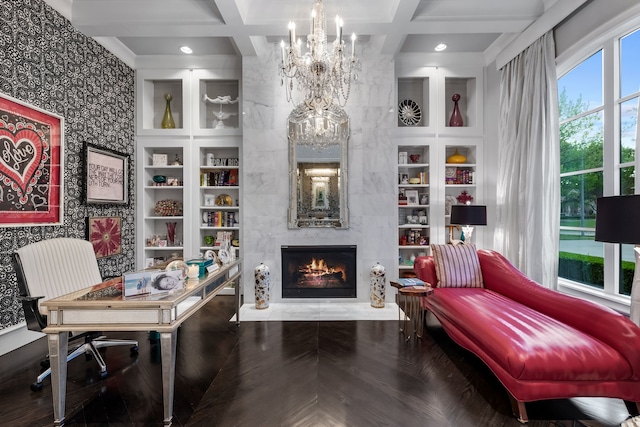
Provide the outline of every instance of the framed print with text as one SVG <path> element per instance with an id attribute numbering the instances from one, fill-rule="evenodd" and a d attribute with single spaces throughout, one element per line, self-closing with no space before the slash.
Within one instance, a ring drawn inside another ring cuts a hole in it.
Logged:
<path id="1" fill-rule="evenodd" d="M 63 220 L 63 139 L 64 119 L 60 116 L 30 105 L 1 93 L 0 96 L 0 227 L 60 225 Z"/>
<path id="2" fill-rule="evenodd" d="M 128 155 L 111 150 L 105 149 L 89 143 L 85 143 L 85 166 L 86 196 L 85 200 L 87 204 L 128 204 L 128 175 L 129 159 Z"/>

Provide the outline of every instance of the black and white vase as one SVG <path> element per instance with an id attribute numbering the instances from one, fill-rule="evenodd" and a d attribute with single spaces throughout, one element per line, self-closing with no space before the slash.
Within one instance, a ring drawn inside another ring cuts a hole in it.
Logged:
<path id="1" fill-rule="evenodd" d="M 386 275 L 385 267 L 377 263 L 370 269 L 370 284 L 371 292 L 370 294 L 371 306 L 375 308 L 383 308 L 385 304 Z"/>
<path id="2" fill-rule="evenodd" d="M 256 309 L 265 309 L 269 307 L 270 295 L 270 272 L 268 267 L 262 263 L 256 267 L 254 271 L 255 279 L 255 303 Z"/>

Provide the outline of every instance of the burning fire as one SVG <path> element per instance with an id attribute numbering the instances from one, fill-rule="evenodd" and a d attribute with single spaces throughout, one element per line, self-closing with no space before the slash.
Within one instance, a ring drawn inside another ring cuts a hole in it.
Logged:
<path id="1" fill-rule="evenodd" d="M 305 274 L 303 275 L 320 277 L 326 275 L 340 274 L 344 280 L 344 269 L 338 269 L 328 266 L 325 260 L 321 259 L 317 260 L 313 257 L 311 263 L 301 267 L 298 272 Z"/>

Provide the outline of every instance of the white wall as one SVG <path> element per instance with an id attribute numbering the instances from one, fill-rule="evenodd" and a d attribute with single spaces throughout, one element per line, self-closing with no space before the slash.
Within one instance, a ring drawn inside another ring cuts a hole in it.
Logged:
<path id="1" fill-rule="evenodd" d="M 595 37 L 594 33 L 601 34 L 609 30 L 618 22 L 628 20 L 631 16 L 640 14 L 640 5 L 638 0 L 592 0 L 567 20 L 557 26 L 554 30 L 554 35 L 556 47 L 556 57 L 564 55 L 569 51 L 578 48 L 584 43 L 585 39 L 591 40 Z"/>
<path id="2" fill-rule="evenodd" d="M 357 245 L 357 301 L 369 301 L 369 270 L 378 261 L 390 271 L 395 267 L 396 247 L 396 163 L 395 146 L 391 138 L 391 130 L 395 125 L 395 86 L 394 63 L 391 57 L 372 54 L 367 46 L 361 46 L 362 70 L 345 109 L 351 118 L 351 137 L 349 141 L 348 178 L 349 215 L 350 226 L 347 230 L 324 229 L 288 230 L 287 225 L 287 212 L 289 200 L 288 157 L 288 143 L 286 137 L 286 120 L 294 105 L 287 103 L 278 72 L 280 49 L 274 44 L 268 57 L 246 57 L 243 62 L 243 174 L 244 204 L 242 217 L 245 303 L 251 303 L 254 293 L 254 269 L 261 261 L 270 268 L 272 302 L 282 302 L 280 248 L 284 245 L 321 245 L 326 244 Z M 387 300 L 392 301 L 394 296 L 388 293 Z"/>
<path id="3" fill-rule="evenodd" d="M 484 151 L 483 168 L 485 172 L 484 181 L 485 188 L 484 195 L 484 200 L 487 207 L 487 216 L 489 220 L 487 225 L 484 230 L 485 234 L 484 244 L 483 248 L 490 249 L 494 248 L 493 238 L 495 231 L 495 220 L 490 220 L 496 218 L 497 202 L 497 195 L 496 191 L 498 170 L 499 170 L 498 153 L 498 133 L 499 111 L 500 81 L 500 71 L 497 71 L 495 61 L 484 68 Z"/>

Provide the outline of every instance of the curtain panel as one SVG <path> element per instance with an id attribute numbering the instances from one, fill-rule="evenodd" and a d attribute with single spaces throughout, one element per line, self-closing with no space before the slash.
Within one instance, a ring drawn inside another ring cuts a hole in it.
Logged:
<path id="1" fill-rule="evenodd" d="M 494 247 L 530 278 L 549 288 L 557 289 L 557 275 L 559 239 L 560 161 L 557 84 L 553 32 L 549 31 L 501 69 L 498 148 L 500 169 L 497 180 L 497 217 Z"/>

